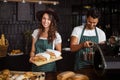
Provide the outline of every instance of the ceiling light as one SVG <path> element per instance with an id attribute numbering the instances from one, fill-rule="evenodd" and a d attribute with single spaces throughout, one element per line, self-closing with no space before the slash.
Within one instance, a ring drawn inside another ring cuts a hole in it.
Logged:
<path id="1" fill-rule="evenodd" d="M 7 1 L 12 2 L 20 2 L 24 3 L 28 2 L 33 3 L 46 4 L 51 4 L 55 5 L 59 4 L 59 1 L 52 0 L 54 1 L 50 0 L 2 0 L 5 2 L 9 2 Z"/>
<path id="2" fill-rule="evenodd" d="M 27 1 L 23 0 L 22 1 L 22 3 L 25 3 Z"/>
<path id="3" fill-rule="evenodd" d="M 86 6 L 82 6 L 87 9 L 91 8 L 91 6 L 87 5 Z"/>
<path id="4" fill-rule="evenodd" d="M 56 5 L 58 3 L 54 2 L 53 1 L 53 5 Z"/>
<path id="5" fill-rule="evenodd" d="M 7 0 L 2 1 L 5 2 L 7 2 Z"/>
<path id="6" fill-rule="evenodd" d="M 42 1 L 39 1 L 38 4 L 42 4 Z"/>

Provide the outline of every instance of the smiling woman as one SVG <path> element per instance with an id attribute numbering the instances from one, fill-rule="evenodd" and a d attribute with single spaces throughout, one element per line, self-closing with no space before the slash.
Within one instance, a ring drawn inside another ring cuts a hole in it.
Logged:
<path id="1" fill-rule="evenodd" d="M 38 11 L 36 14 L 36 16 L 39 22 L 40 22 L 39 27 L 39 28 L 34 30 L 32 34 L 32 46 L 30 54 L 30 62 L 33 62 L 33 60 L 36 54 L 45 52 L 48 49 L 52 49 L 52 50 L 56 49 L 57 51 L 61 52 L 61 46 L 62 40 L 60 35 L 57 31 L 57 24 L 58 18 L 56 14 L 53 10 L 46 10 L 44 11 Z M 54 62 L 52 62 L 41 66 L 37 66 L 33 64 L 32 69 L 32 71 L 38 71 L 51 72 L 56 71 L 56 63 Z"/>

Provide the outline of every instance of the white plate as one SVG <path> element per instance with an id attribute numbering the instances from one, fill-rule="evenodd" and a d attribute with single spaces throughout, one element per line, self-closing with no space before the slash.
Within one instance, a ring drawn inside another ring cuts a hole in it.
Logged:
<path id="1" fill-rule="evenodd" d="M 23 52 L 20 53 L 16 54 L 14 54 L 8 53 L 9 56 L 16 56 L 23 55 Z"/>
<path id="2" fill-rule="evenodd" d="M 56 50 L 48 49 L 45 50 L 53 53 L 57 56 L 55 57 L 59 57 L 61 54 L 62 53 Z"/>
<path id="3" fill-rule="evenodd" d="M 67 51 L 71 51 L 70 48 L 66 48 L 68 47 L 64 48 L 61 50 Z"/>

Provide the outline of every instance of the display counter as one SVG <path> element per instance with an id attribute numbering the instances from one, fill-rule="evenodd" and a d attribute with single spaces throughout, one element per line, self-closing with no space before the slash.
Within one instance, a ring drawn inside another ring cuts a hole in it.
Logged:
<path id="1" fill-rule="evenodd" d="M 31 63 L 29 63 L 29 54 L 23 54 L 25 55 L 13 56 L 8 56 L 8 55 L 5 57 L 1 57 L 0 60 L 0 70 L 7 69 L 9 69 L 13 71 L 31 71 Z M 62 54 L 63 59 L 58 61 L 56 61 L 57 65 L 57 70 L 58 68 L 57 72 L 49 72 L 45 73 L 45 80 L 57 80 L 57 75 L 62 72 L 67 71 L 73 71 L 74 63 L 74 55 L 75 57 L 74 53 L 72 53 L 69 51 L 63 51 Z M 91 80 L 120 80 L 120 79 L 118 79 L 120 75 L 119 73 L 114 74 L 112 70 L 110 74 L 106 74 L 102 76 L 99 76 L 96 74 L 94 69 L 80 69 L 82 70 L 74 71 L 76 73 L 83 74 L 87 75 L 90 79 Z"/>
<path id="2" fill-rule="evenodd" d="M 27 71 L 31 70 L 31 63 L 29 63 L 29 54 L 25 54 L 16 56 L 11 56 L 7 55 L 6 57 L 1 57 L 0 60 L 0 70 L 7 69 L 13 70 L 16 71 L 16 70 L 21 71 Z"/>
<path id="3" fill-rule="evenodd" d="M 22 54 L 24 55 L 11 56 L 7 55 L 6 57 L 1 57 L 0 60 L 0 70 L 8 68 L 6 69 L 8 69 L 16 71 L 16 70 L 23 71 L 27 71 L 31 70 L 31 63 L 29 61 L 29 54 Z M 56 61 L 57 69 L 57 71 L 60 71 L 73 70 L 74 64 L 74 54 L 73 54 L 69 51 L 62 51 L 62 55 L 63 59 Z"/>

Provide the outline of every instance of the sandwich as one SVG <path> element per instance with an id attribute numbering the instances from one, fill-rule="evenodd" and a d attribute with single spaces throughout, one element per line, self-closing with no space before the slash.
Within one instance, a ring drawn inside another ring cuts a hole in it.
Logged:
<path id="1" fill-rule="evenodd" d="M 36 56 L 32 59 L 35 61 L 40 62 L 38 61 L 42 62 L 40 61 L 44 62 L 42 61 L 48 61 L 50 59 L 50 55 L 46 53 L 40 53 L 36 54 Z"/>
<path id="2" fill-rule="evenodd" d="M 51 59 L 53 59 L 59 57 L 60 57 L 61 53 L 61 52 L 55 50 L 47 49 L 46 52 L 47 53 L 49 54 Z"/>

